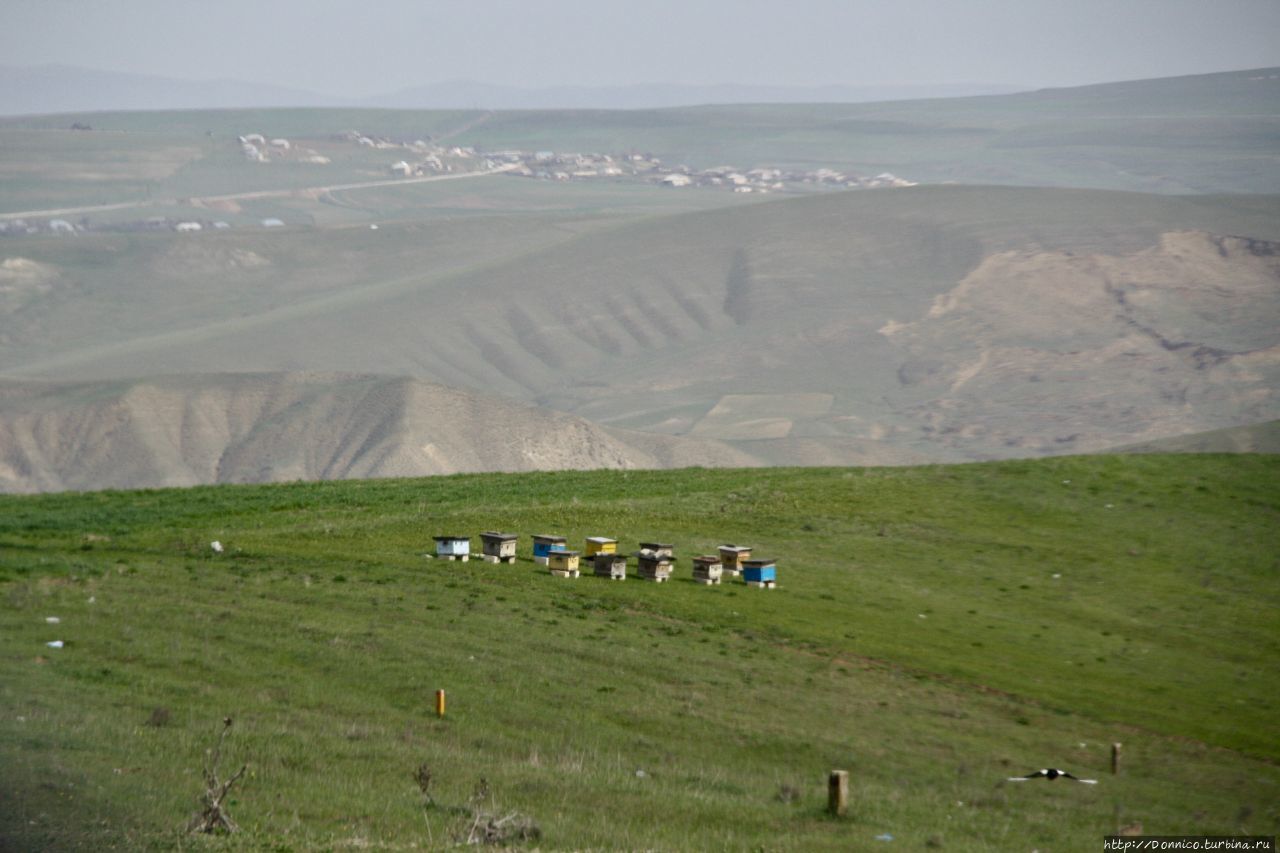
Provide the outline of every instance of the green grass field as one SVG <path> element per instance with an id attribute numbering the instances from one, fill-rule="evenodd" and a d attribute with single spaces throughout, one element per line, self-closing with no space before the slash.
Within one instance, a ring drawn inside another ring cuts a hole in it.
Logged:
<path id="1" fill-rule="evenodd" d="M 888 832 L 895 848 L 1097 850 L 1102 835 L 1139 820 L 1147 833 L 1276 833 L 1280 750 L 1275 728 L 1280 456 L 1092 457 L 922 468 L 558 473 L 0 498 L 0 798 L 0 846 L 16 849 L 304 849 L 447 847 L 472 823 L 468 802 L 483 777 L 486 809 L 526 813 L 541 827 L 543 849 L 867 850 Z M 530 532 L 616 536 L 627 551 L 653 536 L 674 541 L 681 560 L 671 584 L 554 578 L 528 560 Z M 202 758 L 229 714 L 224 773 L 249 763 L 229 809 L 244 831 L 221 841 L 184 840 L 183 826 L 196 808 Z M 779 589 L 695 585 L 688 558 L 730 540 L 779 559 Z M 515 566 L 428 561 L 432 535 L 497 528 L 525 535 Z M 840 821 L 824 815 L 826 772 L 834 767 L 852 771 L 852 813 Z M 1101 783 L 1001 785 L 1004 776 L 1060 765 Z M 427 805 L 411 775 L 423 763 L 432 768 L 435 805 Z M 437 721 L 431 707 L 435 689 L 448 690 L 449 715 Z M 1122 773 L 1108 774 L 1110 743 L 1124 742 Z"/>

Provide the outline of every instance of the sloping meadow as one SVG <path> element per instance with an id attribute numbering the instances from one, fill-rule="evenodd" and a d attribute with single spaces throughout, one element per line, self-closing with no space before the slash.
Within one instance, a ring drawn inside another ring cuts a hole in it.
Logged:
<path id="1" fill-rule="evenodd" d="M 1280 746 L 1275 738 L 1278 456 L 1154 456 L 898 468 L 575 472 L 0 498 L 0 797 L 0 842 L 18 848 L 175 847 L 198 804 L 206 755 L 230 717 L 219 772 L 224 779 L 248 764 L 225 804 L 242 831 L 220 843 L 235 848 L 439 847 L 464 840 L 489 818 L 533 828 L 543 849 L 861 849 L 886 835 L 911 848 L 1096 850 L 1101 836 L 1137 822 L 1149 833 L 1276 833 Z M 675 544 L 678 570 L 672 583 L 555 578 L 530 560 L 529 533 L 617 537 L 624 552 L 655 538 Z M 778 559 L 778 589 L 693 584 L 688 559 L 731 541 Z M 513 566 L 431 560 L 432 536 L 492 529 L 520 532 L 520 558 Z M 834 767 L 852 772 L 850 815 L 826 816 L 825 775 Z M 1004 784 L 1004 778 L 1053 765 L 1101 782 Z M 1119 774 L 1110 774 L 1111 743 L 1123 742 Z M 447 690 L 447 715 L 435 717 L 433 694 Z"/>

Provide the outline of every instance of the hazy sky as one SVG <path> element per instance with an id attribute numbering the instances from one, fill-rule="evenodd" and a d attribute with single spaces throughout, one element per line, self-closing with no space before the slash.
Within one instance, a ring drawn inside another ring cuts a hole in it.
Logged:
<path id="1" fill-rule="evenodd" d="M 978 83 L 1053 86 L 1280 65 L 1280 0 L 743 0 L 364 0 L 0 0 L 0 65 L 65 64 L 193 79 L 234 78 L 308 89 L 341 96 L 364 96 L 452 78 L 526 85 L 611 85 L 648 82 L 819 85 Z"/>

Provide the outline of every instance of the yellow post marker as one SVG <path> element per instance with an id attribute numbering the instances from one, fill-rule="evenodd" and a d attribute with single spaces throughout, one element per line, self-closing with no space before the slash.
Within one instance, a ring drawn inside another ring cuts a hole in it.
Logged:
<path id="1" fill-rule="evenodd" d="M 446 703 L 445 691 L 442 688 L 436 691 L 435 700 L 436 713 L 439 718 L 445 717 Z"/>

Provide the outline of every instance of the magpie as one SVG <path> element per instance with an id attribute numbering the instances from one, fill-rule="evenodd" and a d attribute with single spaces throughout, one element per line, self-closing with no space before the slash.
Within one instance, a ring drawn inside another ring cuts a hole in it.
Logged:
<path id="1" fill-rule="evenodd" d="M 1052 782 L 1061 776 L 1084 784 L 1097 784 L 1097 780 L 1093 779 L 1084 779 L 1077 777 L 1066 771 L 1055 768 L 1047 768 L 1022 776 L 1008 777 L 1007 781 L 1016 782 L 1020 782 L 1038 778 L 1045 778 Z"/>

